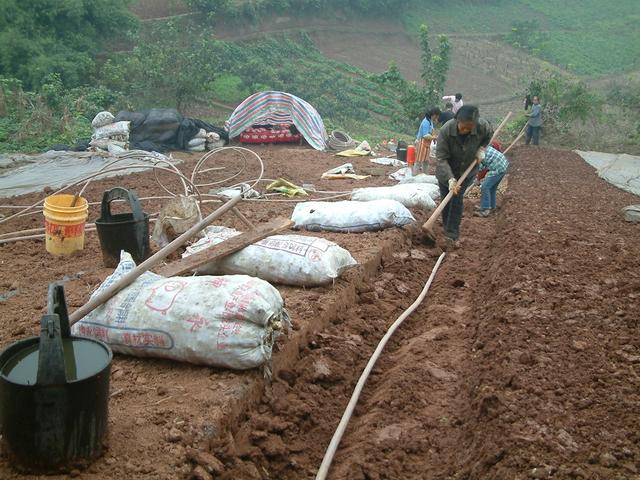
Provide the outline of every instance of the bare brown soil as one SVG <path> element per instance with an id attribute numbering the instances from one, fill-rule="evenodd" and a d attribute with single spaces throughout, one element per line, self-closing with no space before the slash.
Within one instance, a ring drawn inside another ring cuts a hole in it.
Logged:
<path id="1" fill-rule="evenodd" d="M 191 463 L 187 458 L 187 448 L 197 447 L 222 434 L 232 425 L 236 427 L 238 417 L 247 405 L 261 396 L 265 383 L 260 372 L 233 372 L 164 361 L 142 360 L 117 355 L 114 359 L 111 392 L 108 449 L 103 457 L 82 474 L 91 478 L 108 478 L 118 475 L 142 478 L 180 478 L 191 472 Z M 46 253 L 43 241 L 22 241 L 0 246 L 0 326 L 0 344 L 4 347 L 13 341 L 39 333 L 39 320 L 46 307 L 46 293 L 49 282 L 64 281 L 67 302 L 71 310 L 80 306 L 112 270 L 103 267 L 96 233 L 87 233 L 85 249 L 68 257 L 55 257 Z M 407 235 L 398 229 L 370 234 L 319 234 L 349 249 L 361 266 L 330 287 L 307 289 L 279 287 L 293 320 L 295 330 L 274 360 L 274 370 L 282 363 L 289 365 L 296 359 L 298 344 L 306 344 L 307 332 L 321 329 L 354 300 L 355 286 L 376 273 L 382 255 L 396 244 L 405 245 Z M 255 148 L 265 162 L 265 178 L 283 177 L 299 185 L 312 182 L 318 190 L 348 191 L 357 186 L 391 184 L 386 175 L 395 169 L 375 166 L 366 159 L 347 159 L 317 152 L 305 147 L 259 147 Z M 89 202 L 100 202 L 104 190 L 117 186 L 134 189 L 139 197 L 165 194 L 150 171 L 93 182 L 85 192 Z M 263 222 L 278 216 L 289 217 L 295 204 L 278 197 L 276 202 L 243 202 L 239 208 L 253 222 Z M 225 153 L 206 166 L 226 166 L 224 171 L 206 173 L 196 179 L 200 183 L 220 181 L 236 172 L 243 159 L 236 153 Z M 374 173 L 369 180 L 320 180 L 321 173 L 348 161 L 354 163 L 357 173 Z M 1 224 L 0 233 L 43 226 L 42 213 L 37 213 Z M 43 193 L 1 200 L 4 205 L 28 205 L 42 198 Z M 245 171 L 232 182 L 254 179 L 260 174 L 257 163 L 249 160 Z M 177 154 L 184 161 L 178 166 L 186 175 L 190 174 L 199 155 Z M 180 186 L 174 177 L 160 172 L 157 177 L 171 190 L 180 193 Z M 226 215 L 221 223 L 241 230 L 245 228 L 234 215 Z M 13 474 L 4 458 L 0 458 L 0 478 L 12 478 Z M 159 212 L 161 200 L 143 202 L 146 213 Z M 99 217 L 99 205 L 90 207 L 89 222 Z M 208 204 L 204 213 L 212 211 L 216 205 Z M 169 434 L 180 431 L 180 441 Z M 318 193 L 309 198 L 322 198 Z"/>
<path id="2" fill-rule="evenodd" d="M 640 344 L 637 337 L 640 290 L 638 227 L 624 223 L 618 210 L 638 199 L 605 183 L 575 154 L 556 150 L 520 147 L 514 151 L 508 192 L 499 200 L 500 210 L 488 220 L 472 216 L 473 200 L 467 202 L 460 249 L 449 253 L 425 302 L 392 339 L 368 383 L 334 463 L 331 479 L 510 479 L 543 478 L 635 479 L 640 465 L 638 425 Z M 117 356 L 114 362 L 108 448 L 103 458 L 79 474 L 83 478 L 208 478 L 241 479 L 286 479 L 313 478 L 361 370 L 388 326 L 416 298 L 440 252 L 409 231 L 392 230 L 368 235 L 327 235 L 350 250 L 364 266 L 330 287 L 304 290 L 279 287 L 293 316 L 295 333 L 281 343 L 274 359 L 274 382 L 267 386 L 258 372 L 238 372 Z M 109 271 L 100 265 L 98 241 L 90 233 L 86 250 L 70 259 L 56 259 L 44 253 L 42 242 L 21 242 L 0 248 L 0 293 L 18 292 L 1 304 L 1 344 L 36 333 L 48 282 L 83 272 L 66 284 L 70 306 L 78 307 Z M 382 176 L 369 181 L 318 182 L 319 173 L 342 162 L 337 158 L 307 150 L 260 147 L 270 178 L 282 175 L 297 183 L 312 182 L 322 189 L 348 189 L 357 184 L 389 184 Z M 140 195 L 158 191 L 152 174 L 96 182 L 87 193 L 92 201 L 111 185 L 135 186 Z M 292 211 L 290 204 L 244 204 L 241 210 L 255 222 Z M 40 216 L 11 223 L 11 229 L 41 225 Z M 19 478 L 1 458 L 0 478 Z M 367 160 L 355 159 L 356 169 L 364 170 Z M 224 224 L 241 228 L 231 215 Z"/>

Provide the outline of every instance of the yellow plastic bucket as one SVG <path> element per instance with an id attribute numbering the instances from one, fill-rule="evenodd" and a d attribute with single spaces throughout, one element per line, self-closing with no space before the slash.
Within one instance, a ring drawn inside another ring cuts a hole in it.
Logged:
<path id="1" fill-rule="evenodd" d="M 75 195 L 67 194 L 59 194 L 50 196 L 45 199 L 43 210 L 45 221 L 46 243 L 46 250 L 50 253 L 56 255 L 68 255 L 78 250 L 82 250 L 84 246 L 84 237 L 85 225 L 88 215 L 88 203 L 86 199 L 82 197 L 78 198 L 75 206 L 71 207 Z"/>

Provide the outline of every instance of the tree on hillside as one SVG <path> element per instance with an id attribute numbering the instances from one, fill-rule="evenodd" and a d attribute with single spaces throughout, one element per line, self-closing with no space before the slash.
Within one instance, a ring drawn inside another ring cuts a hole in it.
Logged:
<path id="1" fill-rule="evenodd" d="M 112 42 L 136 27 L 136 19 L 127 9 L 131 0 L 43 0 L 37 1 L 15 0 L 0 0 L 0 76 L 19 78 L 27 89 L 38 89 L 50 74 L 59 74 L 64 86 L 74 86 L 86 83 L 94 73 L 95 65 L 94 57 L 106 42 Z"/>
<path id="2" fill-rule="evenodd" d="M 438 48 L 436 54 L 431 50 L 428 26 L 423 24 L 420 28 L 421 66 L 420 74 L 424 84 L 407 83 L 405 94 L 401 101 L 408 118 L 416 119 L 421 117 L 429 106 L 435 106 L 440 104 L 442 95 L 445 87 L 450 61 L 450 52 L 451 48 L 447 35 L 439 35 L 438 40 Z"/>
<path id="3" fill-rule="evenodd" d="M 205 92 L 209 83 L 215 80 L 220 73 L 220 63 L 216 59 L 216 43 L 207 33 L 193 29 L 184 29 L 169 22 L 153 29 L 148 35 L 147 40 L 138 44 L 133 51 L 110 59 L 104 66 L 102 70 L 103 81 L 108 88 L 122 93 L 133 100 L 138 108 L 156 106 L 161 103 L 181 110 Z"/>

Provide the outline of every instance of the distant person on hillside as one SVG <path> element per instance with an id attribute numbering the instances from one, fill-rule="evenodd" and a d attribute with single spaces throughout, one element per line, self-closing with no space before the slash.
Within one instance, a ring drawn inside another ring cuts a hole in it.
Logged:
<path id="1" fill-rule="evenodd" d="M 440 113 L 439 122 L 442 126 L 443 125 L 448 121 L 454 118 L 455 114 L 452 110 L 453 109 L 453 105 L 451 102 L 447 102 L 445 106 L 446 110 Z"/>
<path id="2" fill-rule="evenodd" d="M 451 102 L 453 106 L 452 111 L 455 115 L 457 113 L 460 108 L 464 105 L 464 103 L 462 99 L 463 97 L 461 93 L 457 93 L 454 95 L 444 96 L 443 95 L 442 100 L 447 102 Z"/>
<path id="3" fill-rule="evenodd" d="M 417 134 L 416 141 L 419 142 L 422 138 L 433 136 L 436 124 L 440 116 L 441 112 L 439 108 L 433 107 L 428 110 L 425 115 L 422 121 Z"/>
<path id="4" fill-rule="evenodd" d="M 465 191 L 473 181 L 474 171 L 460 184 L 457 180 L 469 166 L 475 162 L 479 149 L 488 145 L 492 136 L 492 128 L 486 120 L 479 118 L 479 109 L 472 105 L 465 105 L 458 110 L 454 121 L 446 124 L 441 130 L 438 137 L 436 154 L 437 160 L 436 175 L 438 182 L 441 196 L 443 200 L 451 190 L 455 195 L 442 211 L 442 217 L 446 246 L 449 248 L 458 246 L 459 230 L 463 213 L 463 200 Z"/>
<path id="5" fill-rule="evenodd" d="M 481 194 L 479 210 L 474 215 L 482 217 L 487 217 L 496 207 L 496 197 L 498 186 L 506 174 L 509 164 L 505 155 L 491 145 L 484 148 L 484 156 L 481 160 L 479 167 L 480 172 L 477 178 L 484 177 L 481 186 Z M 481 152 L 480 157 L 483 156 Z"/>
<path id="6" fill-rule="evenodd" d="M 542 108 L 538 96 L 532 96 L 532 103 L 531 112 L 524 114 L 529 117 L 527 125 L 526 136 L 526 145 L 530 145 L 531 141 L 534 145 L 539 145 L 540 130 L 542 125 L 542 119 L 541 114 Z"/>

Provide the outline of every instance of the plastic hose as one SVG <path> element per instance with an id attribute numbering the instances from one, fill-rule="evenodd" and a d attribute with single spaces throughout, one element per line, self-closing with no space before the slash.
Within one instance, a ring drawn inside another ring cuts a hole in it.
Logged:
<path id="1" fill-rule="evenodd" d="M 350 149 L 356 147 L 356 143 L 347 133 L 337 130 L 333 130 L 329 136 L 327 143 L 332 150 L 336 150 L 340 151 Z"/>
<path id="2" fill-rule="evenodd" d="M 445 256 L 444 251 L 438 259 L 422 291 L 414 303 L 401 314 L 388 330 L 384 337 L 382 338 L 373 354 L 370 358 L 365 368 L 358 381 L 344 413 L 327 449 L 318 472 L 316 476 L 316 480 L 324 480 L 327 476 L 337 449 L 351 417 L 363 388 L 373 367 L 391 336 L 403 322 L 421 303 L 426 296 L 437 271 Z"/>

